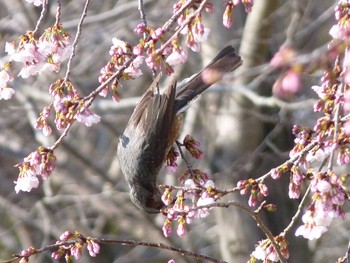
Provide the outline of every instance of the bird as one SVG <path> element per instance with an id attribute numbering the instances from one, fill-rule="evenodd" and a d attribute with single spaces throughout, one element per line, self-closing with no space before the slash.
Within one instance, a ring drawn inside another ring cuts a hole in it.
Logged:
<path id="1" fill-rule="evenodd" d="M 168 153 L 172 145 L 180 134 L 182 117 L 184 111 L 207 89 L 213 84 L 221 79 L 225 73 L 231 72 L 238 68 L 242 63 L 241 57 L 236 52 L 232 46 L 228 46 L 221 50 L 207 66 L 197 73 L 177 84 L 177 77 L 173 78 L 160 94 L 158 86 L 162 74 L 157 75 L 152 83 L 138 102 L 129 120 L 124 131 L 119 138 L 117 153 L 121 170 L 127 182 L 130 189 L 130 199 L 138 208 L 148 213 L 158 213 L 166 207 L 161 198 L 161 193 L 157 184 L 157 177 Z"/>

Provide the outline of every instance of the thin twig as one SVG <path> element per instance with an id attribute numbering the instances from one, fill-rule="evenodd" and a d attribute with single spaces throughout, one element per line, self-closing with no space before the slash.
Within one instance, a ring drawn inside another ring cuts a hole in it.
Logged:
<path id="1" fill-rule="evenodd" d="M 73 124 L 73 122 L 71 123 L 69 123 L 66 128 L 65 128 L 63 132 L 53 145 L 50 147 L 48 148 L 53 151 L 54 151 L 62 141 L 67 135 L 69 130 Z"/>
<path id="2" fill-rule="evenodd" d="M 167 31 L 170 29 L 179 17 L 184 11 L 185 10 L 195 4 L 195 0 L 190 0 L 185 4 L 166 22 L 162 28 Z M 182 23 L 185 25 L 186 25 L 186 23 Z"/>
<path id="3" fill-rule="evenodd" d="M 299 162 L 301 158 L 318 144 L 318 142 L 316 141 L 312 141 L 314 142 L 309 143 L 306 147 L 297 154 L 291 158 L 286 161 L 282 164 L 276 168 L 288 165 L 287 166 L 292 164 L 296 162 Z M 255 180 L 262 183 L 268 176 L 270 176 L 272 171 L 270 169 L 270 171 L 260 177 Z"/>
<path id="4" fill-rule="evenodd" d="M 182 159 L 185 163 L 189 171 L 193 178 L 193 175 L 194 177 L 193 170 L 191 165 L 187 160 L 187 159 L 184 154 L 181 148 L 184 145 L 177 140 L 175 142 L 178 148 L 180 155 Z"/>
<path id="5" fill-rule="evenodd" d="M 70 75 L 72 61 L 75 55 L 75 51 L 81 34 L 83 21 L 87 14 L 87 9 L 90 2 L 90 0 L 86 0 L 84 8 L 78 25 L 77 27 L 77 31 L 72 47 L 72 51 L 67 64 L 67 69 L 66 74 L 64 78 L 64 82 L 65 82 L 69 79 L 69 75 Z"/>
<path id="6" fill-rule="evenodd" d="M 34 36 L 39 30 L 40 28 L 40 24 L 41 25 L 44 18 L 47 12 L 48 0 L 43 0 L 42 3 L 42 8 L 40 16 L 36 24 L 36 26 L 33 32 Z"/>
<path id="7" fill-rule="evenodd" d="M 303 206 L 305 203 L 307 199 L 307 197 L 310 191 L 310 185 L 309 185 L 298 207 L 297 211 L 293 217 L 292 218 L 289 224 L 284 230 L 281 234 L 281 235 L 285 236 L 292 228 L 296 222 L 300 215 L 302 211 Z"/>
<path id="8" fill-rule="evenodd" d="M 95 239 L 93 240 L 97 242 L 108 243 L 113 243 L 130 246 L 139 246 L 152 247 L 171 251 L 176 252 L 184 256 L 194 257 L 195 258 L 217 263 L 227 263 L 226 261 L 220 260 L 201 254 L 196 253 L 179 248 L 161 243 L 155 243 L 138 241 L 128 240 L 121 240 L 101 239 Z"/>
<path id="9" fill-rule="evenodd" d="M 138 11 L 139 9 L 141 21 L 145 26 L 147 26 L 147 22 L 146 15 L 144 9 L 144 2 L 143 0 L 139 0 Z"/>
<path id="10" fill-rule="evenodd" d="M 56 17 L 56 24 L 57 26 L 60 22 L 61 12 L 62 0 L 57 0 L 57 4 Z"/>
<path id="11" fill-rule="evenodd" d="M 151 247 L 166 250 L 172 251 L 180 254 L 183 256 L 193 257 L 197 259 L 200 259 L 216 263 L 228 263 L 222 260 L 216 259 L 212 257 L 201 254 L 196 253 L 180 248 L 174 246 L 170 246 L 162 243 L 158 243 L 138 241 L 130 240 L 120 240 L 100 238 L 92 238 L 92 240 L 98 243 L 113 244 L 117 244 L 125 246 L 140 246 Z M 62 246 L 70 246 L 76 244 L 77 240 L 66 241 L 57 243 L 56 244 L 48 245 L 42 248 L 35 249 L 35 252 L 32 253 L 32 255 L 37 254 L 51 250 L 55 250 Z M 24 256 L 18 255 L 14 255 L 14 258 L 0 262 L 3 263 L 10 263 L 15 261 Z M 84 236 L 81 240 L 87 239 Z"/>

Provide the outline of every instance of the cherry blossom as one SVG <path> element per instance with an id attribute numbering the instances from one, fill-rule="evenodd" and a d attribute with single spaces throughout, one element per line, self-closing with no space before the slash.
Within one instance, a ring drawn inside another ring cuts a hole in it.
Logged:
<path id="1" fill-rule="evenodd" d="M 8 87 L 8 81 L 9 83 L 12 79 L 12 78 L 8 72 L 4 70 L 1 70 L 0 73 L 0 99 L 4 99 L 6 100 L 10 99 L 15 92 L 13 88 Z"/>
<path id="2" fill-rule="evenodd" d="M 35 6 L 39 6 L 42 5 L 43 1 L 44 0 L 25 0 L 29 3 L 31 3 L 35 5 Z"/>
<path id="3" fill-rule="evenodd" d="M 173 49 L 173 52 L 166 58 L 166 62 L 171 66 L 177 65 L 186 62 L 187 58 L 187 54 L 184 52 L 182 48 L 176 48 L 178 49 Z"/>
<path id="4" fill-rule="evenodd" d="M 87 248 L 89 252 L 90 256 L 95 257 L 99 253 L 100 249 L 100 248 L 99 244 L 94 241 L 90 239 L 88 240 L 87 241 Z"/>
<path id="5" fill-rule="evenodd" d="M 93 124 L 100 122 L 101 117 L 93 113 L 87 108 L 82 108 L 84 109 L 80 111 L 75 115 L 75 119 L 80 122 L 84 124 L 88 127 L 89 127 Z"/>
<path id="6" fill-rule="evenodd" d="M 29 192 L 34 188 L 37 188 L 39 185 L 39 180 L 35 175 L 29 174 L 27 172 L 27 174 L 23 176 L 18 178 L 17 181 L 13 182 L 17 185 L 15 185 L 15 189 L 16 193 L 19 193 L 20 191 Z"/>
<path id="7" fill-rule="evenodd" d="M 4 70 L 3 70 L 1 71 L 0 72 L 0 99 L 9 100 L 15 92 L 15 90 L 9 87 L 8 86 L 8 82 L 11 81 L 11 78 L 9 74 Z"/>
<path id="8" fill-rule="evenodd" d="M 301 81 L 300 74 L 294 70 L 290 69 L 281 77 L 277 80 L 273 86 L 273 94 L 278 97 L 280 98 L 287 99 L 291 97 L 297 93 L 300 90 L 301 86 Z"/>
<path id="9" fill-rule="evenodd" d="M 35 151 L 30 154 L 25 158 L 23 162 L 16 165 L 20 171 L 18 179 L 14 183 L 16 184 L 15 188 L 16 194 L 20 191 L 25 191 L 29 192 L 34 188 L 38 188 L 39 181 L 36 175 L 41 175 L 42 179 L 45 180 L 50 176 L 55 167 L 56 163 L 56 158 L 54 155 L 52 150 L 45 148 L 41 146 Z"/>

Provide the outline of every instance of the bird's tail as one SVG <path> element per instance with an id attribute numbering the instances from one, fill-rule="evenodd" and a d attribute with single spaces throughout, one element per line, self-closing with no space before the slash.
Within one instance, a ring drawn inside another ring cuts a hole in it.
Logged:
<path id="1" fill-rule="evenodd" d="M 176 95 L 175 108 L 177 113 L 185 111 L 191 103 L 193 101 L 203 92 L 213 84 L 221 79 L 225 73 L 231 72 L 238 68 L 242 63 L 241 57 L 235 53 L 235 49 L 231 46 L 227 46 L 200 72 L 186 79 L 179 83 L 177 88 Z"/>

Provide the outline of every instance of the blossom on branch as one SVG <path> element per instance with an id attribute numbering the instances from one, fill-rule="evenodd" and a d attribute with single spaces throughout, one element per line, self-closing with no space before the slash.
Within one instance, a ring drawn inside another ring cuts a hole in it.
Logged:
<path id="1" fill-rule="evenodd" d="M 43 2 L 43 0 L 25 0 L 29 3 L 31 3 L 35 5 L 36 6 L 41 6 Z"/>
<path id="2" fill-rule="evenodd" d="M 58 72 L 60 68 L 60 64 L 68 58 L 71 52 L 72 47 L 71 42 L 71 36 L 66 32 L 65 32 L 60 24 L 57 24 L 52 27 L 46 29 L 42 36 L 37 40 L 33 32 L 30 31 L 20 37 L 18 45 L 15 41 L 6 43 L 5 50 L 10 56 L 10 61 L 14 61 L 23 63 L 23 66 L 19 74 L 22 78 L 28 78 L 29 76 L 39 74 L 46 70 Z"/>
<path id="3" fill-rule="evenodd" d="M 8 83 L 14 78 L 5 70 L 1 70 L 0 73 L 0 99 L 9 100 L 15 92 L 13 88 L 8 87 Z"/>
<path id="4" fill-rule="evenodd" d="M 56 158 L 52 150 L 43 147 L 39 147 L 38 149 L 30 154 L 25 158 L 23 162 L 16 165 L 20 171 L 18 179 L 14 183 L 16 184 L 15 189 L 16 193 L 19 193 L 19 191 L 23 191 L 30 192 L 33 188 L 37 188 L 39 184 L 38 175 L 41 175 L 42 179 L 45 180 L 50 176 L 56 165 Z"/>
<path id="5" fill-rule="evenodd" d="M 73 117 L 76 119 L 76 120 L 84 124 L 88 127 L 89 127 L 93 124 L 100 122 L 101 117 L 91 112 L 88 108 L 84 107 Z"/>
<path id="6" fill-rule="evenodd" d="M 278 262 L 280 259 L 278 254 L 274 246 L 272 245 L 271 240 L 267 239 L 266 239 L 259 241 L 254 251 L 253 250 L 252 256 L 256 259 L 263 260 L 263 262 Z M 274 238 L 274 239 L 282 255 L 285 259 L 289 259 L 288 243 L 284 236 L 278 236 Z"/>

